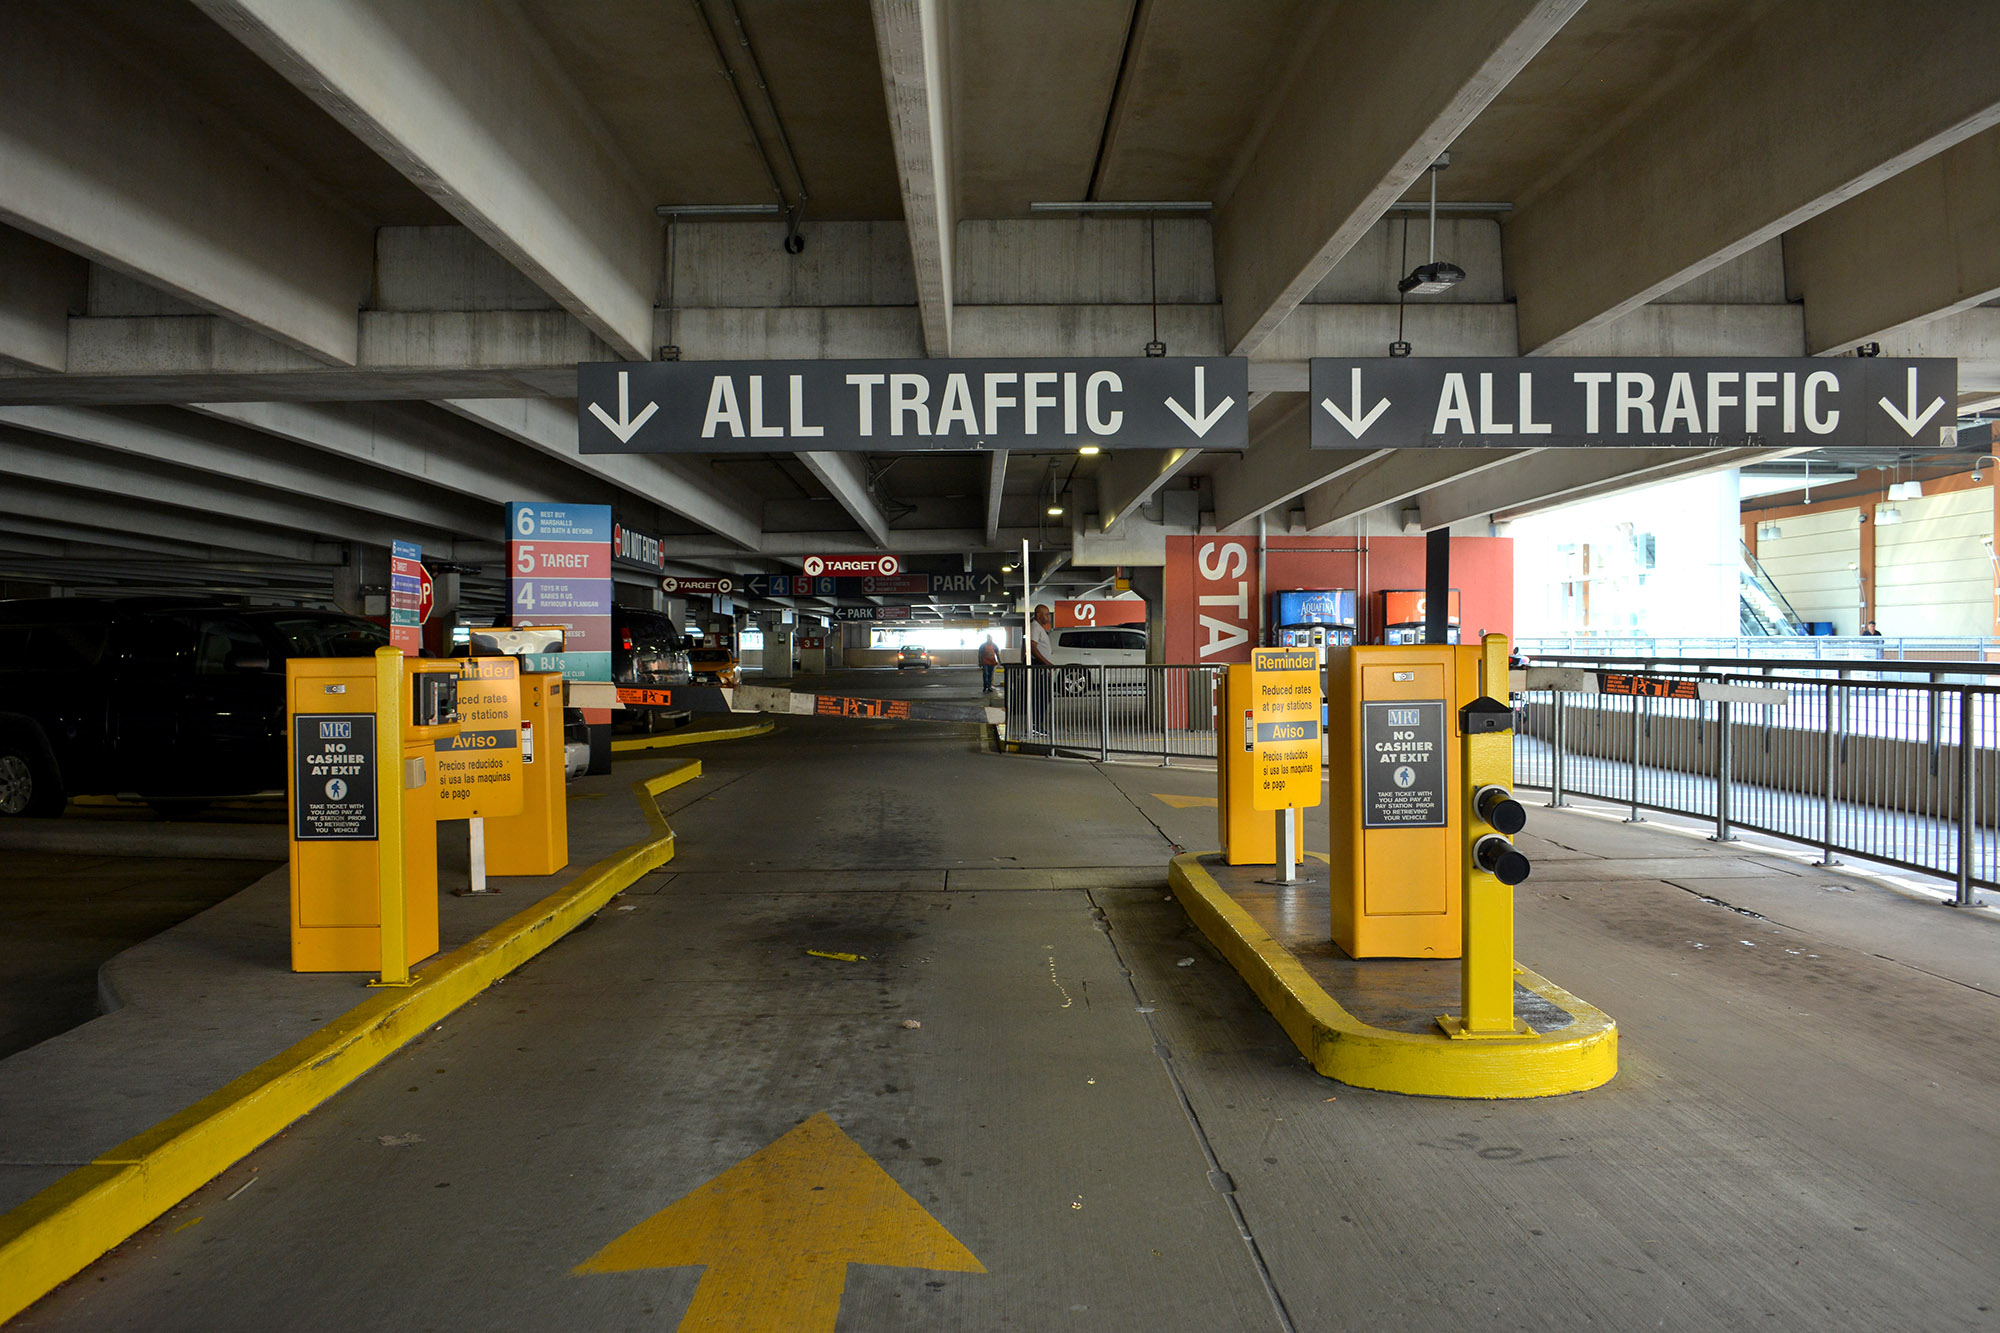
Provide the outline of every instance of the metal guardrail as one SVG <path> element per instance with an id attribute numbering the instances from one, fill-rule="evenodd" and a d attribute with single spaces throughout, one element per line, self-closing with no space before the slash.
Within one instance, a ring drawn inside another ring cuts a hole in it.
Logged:
<path id="1" fill-rule="evenodd" d="M 1115 758 L 1155 760 L 1169 767 L 1175 758 L 1214 758 L 1214 701 L 1222 668 L 1173 665 L 1015 667 L 1006 667 L 1002 684 L 1006 716 L 1003 733 L 1008 741 L 1107 762 Z"/>
<path id="2" fill-rule="evenodd" d="M 1634 659 L 1563 653 L 1536 659 L 1624 672 L 1641 671 L 1784 689 L 1784 705 L 1538 690 L 1517 695 L 1516 784 L 1549 791 L 1552 806 L 1575 794 L 1625 804 L 1636 822 L 1648 810 L 1712 820 L 1718 842 L 1747 829 L 1820 848 L 1822 865 L 1848 854 L 1954 881 L 1958 905 L 1972 905 L 1978 888 L 2000 889 L 2000 669 L 1947 661 L 1895 661 L 1893 671 L 1827 661 L 1730 659 Z M 1011 742 L 1086 759 L 1155 762 L 1214 758 L 1218 667 L 1155 665 L 1123 667 L 1009 667 L 1004 678 L 1005 736 Z M 1950 675 L 1993 677 L 1990 682 L 1943 680 Z"/>
<path id="3" fill-rule="evenodd" d="M 1550 790 L 1552 806 L 1571 794 L 1627 804 L 1633 823 L 1652 810 L 1714 820 L 1716 841 L 1731 841 L 1737 828 L 1752 830 L 1819 847 L 1823 866 L 1846 854 L 1955 880 L 1957 904 L 1972 905 L 1976 888 L 2000 886 L 2000 685 L 1832 677 L 1786 671 L 1782 674 L 1707 672 L 1708 678 L 1785 689 L 1790 699 L 1782 705 L 1535 690 L 1517 697 L 1516 784 Z"/>
<path id="4" fill-rule="evenodd" d="M 1820 660 L 1992 662 L 2000 666 L 2000 638 L 1975 636 L 1838 636 L 1753 636 L 1662 638 L 1639 636 L 1577 636 L 1524 637 L 1513 644 L 1515 650 L 1535 659 L 1563 655 L 1640 657 L 1653 660 L 1688 659 L 1772 661 L 1799 665 Z"/>

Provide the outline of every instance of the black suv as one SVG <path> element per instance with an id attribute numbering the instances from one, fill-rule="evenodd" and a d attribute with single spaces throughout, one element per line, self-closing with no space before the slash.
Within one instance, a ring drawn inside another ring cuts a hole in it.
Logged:
<path id="1" fill-rule="evenodd" d="M 285 790 L 285 660 L 289 657 L 368 656 L 389 641 L 385 628 L 355 617 L 305 608 L 246 607 L 170 598 L 0 600 L 0 816 L 60 814 L 71 795 L 135 794 L 167 812 L 186 812 L 211 799 Z"/>
<path id="2" fill-rule="evenodd" d="M 685 725 L 692 715 L 680 699 L 665 705 L 648 701 L 647 693 L 691 685 L 694 677 L 685 639 L 669 615 L 614 604 L 612 612 L 612 676 L 625 706 L 619 720 L 648 733 Z"/>

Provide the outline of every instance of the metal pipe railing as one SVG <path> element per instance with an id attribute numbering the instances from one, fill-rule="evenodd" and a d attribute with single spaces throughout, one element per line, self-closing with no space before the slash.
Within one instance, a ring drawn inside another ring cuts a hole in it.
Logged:
<path id="1" fill-rule="evenodd" d="M 1951 682 L 1960 664 L 1916 664 L 1918 679 L 1891 680 L 1876 670 L 1806 661 L 1759 661 L 1742 671 L 1710 659 L 1660 663 L 1660 673 L 1784 689 L 1787 704 L 1705 701 L 1533 690 L 1519 698 L 1515 767 L 1522 787 L 1546 787 L 1552 807 L 1574 794 L 1624 805 L 1635 822 L 1650 810 L 1712 820 L 1716 842 L 1732 842 L 1743 829 L 1813 846 L 1825 866 L 1851 855 L 1951 880 L 1958 904 L 1973 904 L 1979 889 L 2000 887 L 2000 683 Z M 1094 760 L 1157 763 L 1215 755 L 1214 697 L 1220 666 L 1008 667 L 1004 683 L 1007 740 L 1030 749 Z M 1635 662 L 1582 659 L 1630 671 Z"/>

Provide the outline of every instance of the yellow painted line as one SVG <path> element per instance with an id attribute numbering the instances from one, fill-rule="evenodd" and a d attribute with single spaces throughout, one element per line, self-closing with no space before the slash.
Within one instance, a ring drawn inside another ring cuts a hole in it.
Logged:
<path id="1" fill-rule="evenodd" d="M 1153 793 L 1155 798 L 1175 809 L 1183 809 L 1204 807 L 1215 808 L 1218 804 L 1218 798 L 1214 796 L 1195 796 L 1161 793 Z"/>
<path id="2" fill-rule="evenodd" d="M 420 970 L 411 988 L 376 992 L 353 1010 L 202 1100 L 81 1167 L 0 1218 L 0 1323 L 12 1317 L 158 1217 L 407 1043 L 575 928 L 619 892 L 674 857 L 675 836 L 657 805 L 659 795 L 701 775 L 701 761 L 687 761 L 670 771 L 632 785 L 653 836 L 589 867 L 567 886 Z"/>
<path id="3" fill-rule="evenodd" d="M 1535 1097 L 1586 1090 L 1606 1083 L 1616 1074 L 1617 1030 L 1612 1018 L 1542 977 L 1515 964 L 1520 983 L 1575 1017 L 1572 1025 L 1540 1036 L 1500 1041 L 1455 1041 L 1441 1033 L 1408 1033 L 1376 1028 L 1353 1016 L 1309 974 L 1293 953 L 1272 937 L 1216 881 L 1193 852 L 1172 859 L 1169 882 L 1191 919 L 1227 958 L 1319 1073 L 1355 1086 L 1405 1094 L 1490 1099 Z"/>
<path id="4" fill-rule="evenodd" d="M 573 1271 L 582 1275 L 698 1265 L 706 1268 L 679 1328 L 685 1333 L 763 1330 L 796 1333 L 834 1329 L 849 1263 L 984 1274 L 984 1265 L 824 1113 L 820 1113 L 612 1241 Z"/>
<path id="5" fill-rule="evenodd" d="M 626 754 L 703 743 L 710 741 L 746 738 L 769 733 L 775 726 L 770 721 L 756 724 L 723 728 L 687 729 L 658 736 L 634 737 L 612 741 L 611 748 L 614 754 Z"/>

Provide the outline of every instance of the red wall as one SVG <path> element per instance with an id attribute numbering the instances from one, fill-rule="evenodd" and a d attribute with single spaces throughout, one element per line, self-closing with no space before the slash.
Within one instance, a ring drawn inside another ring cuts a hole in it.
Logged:
<path id="1" fill-rule="evenodd" d="M 1257 545 L 1255 537 L 1168 537 L 1164 580 L 1165 660 L 1171 663 L 1247 662 L 1256 640 L 1259 601 L 1280 590 L 1349 588 L 1357 590 L 1358 640 L 1379 640 L 1375 592 L 1425 588 L 1426 538 L 1390 536 L 1365 539 L 1273 536 L 1266 543 L 1267 585 L 1257 590 Z M 1463 642 L 1472 643 L 1483 633 L 1512 634 L 1513 555 L 1511 538 L 1452 538 L 1451 543 L 1451 586 L 1459 590 Z"/>

